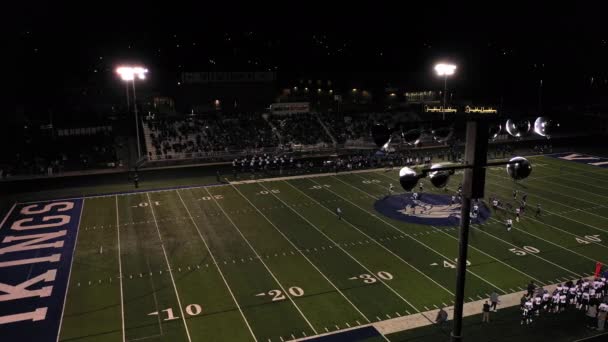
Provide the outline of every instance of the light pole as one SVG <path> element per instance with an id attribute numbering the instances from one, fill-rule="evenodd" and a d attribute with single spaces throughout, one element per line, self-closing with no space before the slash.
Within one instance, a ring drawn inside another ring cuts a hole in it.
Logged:
<path id="1" fill-rule="evenodd" d="M 437 75 L 445 77 L 444 78 L 444 91 L 442 112 L 443 114 L 443 120 L 445 120 L 445 113 L 447 94 L 447 78 L 455 73 L 456 65 L 450 64 L 440 63 L 436 65 L 435 66 L 435 70 L 437 74 Z"/>
<path id="2" fill-rule="evenodd" d="M 467 123 L 465 154 L 464 164 L 444 167 L 439 165 L 434 165 L 429 169 L 423 169 L 420 174 L 405 166 L 400 172 L 400 184 L 407 191 L 411 191 L 420 178 L 430 176 L 432 184 L 438 187 L 445 186 L 449 177 L 457 170 L 464 169 L 464 177 L 462 187 L 462 198 L 459 237 L 459 254 L 457 262 L 457 273 L 453 323 L 453 329 L 451 335 L 451 342 L 462 342 L 462 326 L 464 299 L 470 218 L 471 199 L 484 198 L 485 178 L 486 168 L 492 166 L 507 165 L 507 171 L 512 178 L 516 180 L 524 179 L 530 175 L 532 168 L 530 163 L 522 157 L 515 157 L 508 161 L 487 162 L 487 153 L 489 133 L 487 120 L 481 118 L 470 117 Z"/>
<path id="3" fill-rule="evenodd" d="M 128 82 L 132 80 L 133 98 L 135 121 L 136 135 L 137 151 L 138 161 L 141 157 L 141 152 L 139 132 L 138 117 L 138 111 L 136 99 L 135 79 L 143 80 L 146 78 L 146 74 L 148 71 L 146 68 L 138 66 L 123 66 L 117 68 L 116 71 L 120 76 L 123 81 L 127 82 L 127 103 L 129 108 L 128 87 Z"/>

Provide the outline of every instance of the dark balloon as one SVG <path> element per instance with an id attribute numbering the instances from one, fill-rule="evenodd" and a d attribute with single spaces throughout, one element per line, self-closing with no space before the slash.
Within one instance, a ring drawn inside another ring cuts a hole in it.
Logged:
<path id="1" fill-rule="evenodd" d="M 489 129 L 489 137 L 491 140 L 495 140 L 501 132 L 502 130 L 502 125 L 498 123 L 494 124 L 490 124 Z"/>
<path id="2" fill-rule="evenodd" d="M 414 170 L 408 167 L 404 167 L 400 170 L 399 175 L 399 180 L 401 185 L 403 189 L 409 192 L 410 191 L 414 188 L 418 181 L 419 177 Z"/>
<path id="3" fill-rule="evenodd" d="M 438 188 L 442 188 L 446 186 L 449 180 L 450 175 L 450 171 L 446 170 L 442 170 L 440 171 L 433 171 L 429 172 L 429 177 L 431 182 L 434 186 Z M 431 166 L 431 170 L 442 167 L 443 166 L 439 164 L 435 164 Z"/>
<path id="4" fill-rule="evenodd" d="M 412 129 L 401 133 L 403 141 L 408 144 L 411 145 L 417 145 L 420 141 L 422 134 L 422 132 L 418 129 Z"/>
<path id="5" fill-rule="evenodd" d="M 452 136 L 454 132 L 453 128 L 451 127 L 441 127 L 443 128 L 439 128 L 432 131 L 433 138 L 436 142 L 441 143 L 443 143 L 449 140 Z"/>
<path id="6" fill-rule="evenodd" d="M 520 138 L 526 135 L 530 131 L 531 125 L 529 120 L 523 120 L 515 121 L 511 119 L 508 119 L 506 123 L 506 130 L 511 136 L 515 137 Z"/>
<path id="7" fill-rule="evenodd" d="M 517 161 L 519 162 L 515 164 L 507 164 L 507 170 L 508 174 L 515 180 L 519 180 L 527 178 L 531 174 L 532 168 L 531 163 L 526 159 L 522 157 L 515 157 L 510 160 L 510 162 Z"/>
<path id="8" fill-rule="evenodd" d="M 391 135 L 389 130 L 385 125 L 381 124 L 376 124 L 372 126 L 371 131 L 374 142 L 378 147 L 382 147 L 389 142 L 390 136 Z"/>

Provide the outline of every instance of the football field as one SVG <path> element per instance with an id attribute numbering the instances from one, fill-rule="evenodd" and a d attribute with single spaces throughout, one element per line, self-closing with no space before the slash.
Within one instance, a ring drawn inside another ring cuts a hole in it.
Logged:
<path id="1" fill-rule="evenodd" d="M 68 287 L 63 310 L 54 318 L 59 341 L 264 341 L 281 342 L 344 330 L 453 305 L 458 247 L 457 226 L 414 223 L 381 213 L 375 209 L 390 197 L 405 201 L 412 195 L 403 193 L 398 184 L 398 168 L 390 171 L 371 171 L 191 188 L 110 195 L 74 199 L 78 227 L 67 277 Z M 467 303 L 487 298 L 494 291 L 502 295 L 522 291 L 531 280 L 543 286 L 591 275 L 597 262 L 608 263 L 608 169 L 547 157 L 532 157 L 533 172 L 529 179 L 515 183 L 501 167 L 487 170 L 486 197 L 496 197 L 516 207 L 512 190 L 528 194 L 526 211 L 518 223 L 513 212 L 492 212 L 485 222 L 471 226 L 466 294 Z M 461 180 L 461 174 L 453 175 L 447 190 L 434 188 L 425 179 L 421 200 L 429 193 L 449 199 Z M 18 203 L 8 217 L 8 223 L 17 219 L 16 213 L 33 212 L 39 207 Z M 504 224 L 506 217 L 513 217 L 514 227 L 508 232 Z M 388 186 L 392 183 L 397 191 L 389 195 Z M 46 249 L 38 249 L 37 259 L 43 257 Z M 539 202 L 543 208 L 540 216 L 535 215 Z M 391 339 L 380 335 L 369 341 Z M 32 270 L 24 269 L 30 279 Z M 335 212 L 340 207 L 341 219 Z M 417 215 L 400 213 L 404 217 Z"/>

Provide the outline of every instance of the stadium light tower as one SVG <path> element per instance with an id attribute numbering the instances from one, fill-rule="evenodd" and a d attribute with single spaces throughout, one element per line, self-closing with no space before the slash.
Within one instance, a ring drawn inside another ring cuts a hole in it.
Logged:
<path id="1" fill-rule="evenodd" d="M 442 112 L 443 116 L 443 120 L 445 120 L 446 96 L 447 98 L 447 78 L 455 73 L 456 67 L 456 65 L 443 63 L 440 63 L 435 65 L 435 70 L 438 76 L 443 76 L 444 78 L 444 91 Z"/>
<path id="2" fill-rule="evenodd" d="M 127 86 L 127 103 L 129 107 L 128 90 L 128 84 L 131 80 L 132 84 L 133 94 L 133 99 L 135 119 L 136 136 L 137 144 L 137 155 L 139 160 L 141 157 L 141 152 L 139 132 L 138 117 L 138 110 L 136 100 L 136 92 L 135 83 L 136 79 L 143 80 L 146 78 L 146 74 L 149 70 L 145 68 L 140 66 L 121 66 L 116 69 L 117 74 L 119 74 L 122 80 L 126 82 Z"/>

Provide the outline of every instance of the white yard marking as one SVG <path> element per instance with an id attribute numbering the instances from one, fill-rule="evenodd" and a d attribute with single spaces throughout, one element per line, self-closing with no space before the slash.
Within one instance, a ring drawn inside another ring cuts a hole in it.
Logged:
<path id="1" fill-rule="evenodd" d="M 250 248 L 255 255 L 260 259 L 260 261 L 283 292 L 284 293 L 288 293 L 278 279 L 263 260 L 258 253 L 253 247 L 248 240 L 241 231 L 224 209 L 214 197 L 213 200 L 218 207 L 223 213 L 224 215 L 233 226 L 245 242 Z M 313 331 L 317 335 L 317 331 L 292 298 L 291 296 L 287 296 L 290 301 L 294 306 Z M 211 194 L 207 188 L 203 189 L 211 196 Z"/>
<path id="2" fill-rule="evenodd" d="M 362 234 L 369 240 L 375 242 L 379 246 L 422 275 L 452 295 L 454 295 L 452 292 L 412 265 L 403 259 L 385 246 L 381 244 L 376 240 L 355 226 L 346 219 L 341 219 L 343 221 Z M 334 212 L 301 190 L 288 182 L 284 182 L 307 197 L 317 204 L 319 206 L 332 213 Z M 359 262 L 353 257 L 337 243 L 326 235 L 326 234 L 315 226 L 315 225 L 310 224 L 314 227 L 322 234 L 327 238 L 334 243 L 334 245 L 341 249 L 360 265 L 365 268 L 368 272 L 373 273 Z M 386 284 L 385 284 L 390 290 L 396 294 L 418 312 L 420 311 L 399 294 L 396 291 Z M 331 191 L 327 187 L 326 190 Z M 307 218 L 302 217 L 307 221 Z M 298 215 L 300 214 L 294 210 Z M 313 182 L 313 180 L 309 180 Z"/>
<path id="3" fill-rule="evenodd" d="M 198 225 L 192 216 L 189 209 L 181 196 L 179 190 L 175 190 L 181 202 L 189 216 L 192 223 L 196 229 L 199 236 L 201 240 L 204 244 L 218 271 L 227 288 L 249 331 L 254 341 L 258 341 L 254 334 L 251 327 L 244 314 L 236 298 L 223 273 L 217 263 L 214 255 L 211 251 L 207 243 L 200 230 Z M 208 264 L 205 265 L 208 267 Z"/>
<path id="4" fill-rule="evenodd" d="M 366 212 L 371 216 L 384 223 L 388 226 L 399 232 L 400 234 L 404 233 L 400 229 L 391 223 L 376 215 L 369 211 L 354 203 L 349 201 L 353 205 L 365 212 Z M 404 234 L 407 236 L 414 241 L 423 246 L 429 250 L 446 259 L 451 260 L 436 250 L 419 240 L 407 234 Z M 490 282 L 467 268 L 467 272 L 481 280 L 486 283 L 499 290 L 506 294 L 507 292 L 502 289 L 498 286 Z M 332 177 L 335 179 L 361 192 L 366 194 L 372 198 L 376 199 L 378 198 L 357 187 L 348 183 L 347 183 L 336 177 Z M 325 189 L 331 192 L 340 197 L 340 195 L 329 189 Z"/>
<path id="5" fill-rule="evenodd" d="M 68 280 L 67 284 L 68 284 L 64 298 L 61 316 L 59 324 L 59 327 L 56 340 L 59 341 L 62 324 L 64 314 L 69 288 L 71 273 L 72 268 L 75 257 L 75 252 L 78 239 L 80 223 L 82 222 L 82 214 L 84 210 L 85 201 L 86 200 L 82 199 L 81 211 L 80 212 L 78 224 L 79 224 L 76 235 L 74 245 L 72 252 L 72 259 L 70 265 L 68 276 Z M 15 206 L 14 204 L 11 209 L 0 225 L 0 229 L 5 221 L 13 210 Z"/>
<path id="6" fill-rule="evenodd" d="M 471 248 L 481 253 L 502 264 L 512 269 L 521 274 L 526 276 L 528 278 L 536 281 L 541 284 L 545 284 L 543 282 L 536 278 L 522 271 L 493 256 L 474 246 L 470 244 L 469 243 L 470 248 Z M 454 240 L 458 241 L 459 239 L 445 232 L 445 231 L 434 226 L 430 226 L 437 232 L 440 232 Z M 387 176 L 380 174 L 379 175 L 389 179 Z M 455 227 L 450 230 L 456 231 Z"/>
<path id="7" fill-rule="evenodd" d="M 567 251 L 578 256 L 593 262 L 596 262 L 597 260 L 586 256 L 577 252 L 576 252 L 569 248 L 567 248 L 561 245 L 554 243 L 539 236 L 528 232 L 524 229 L 516 228 L 513 225 L 513 230 L 521 232 L 527 235 L 529 235 L 534 237 L 547 243 L 555 246 L 559 248 Z M 498 223 L 503 223 L 491 217 L 489 218 Z M 579 275 L 574 272 L 570 271 L 569 272 L 574 274 L 578 276 Z M 529 255 L 533 255 L 538 256 L 534 253 L 529 253 Z"/>
<path id="8" fill-rule="evenodd" d="M 165 258 L 166 263 L 169 268 L 169 271 L 172 283 L 175 293 L 178 304 L 181 314 L 182 319 L 185 329 L 187 336 L 189 342 L 191 342 L 191 339 L 188 328 L 181 302 L 174 278 L 171 270 L 171 266 L 167 255 L 164 246 L 162 238 L 154 210 L 150 197 L 148 192 L 146 194 L 154 221 L 157 232 L 161 243 L 161 247 Z"/>
<path id="9" fill-rule="evenodd" d="M 323 277 L 359 314 L 369 322 L 369 320 L 351 300 L 347 297 L 344 294 L 318 267 L 304 254 L 301 251 L 300 253 L 319 274 L 323 276 Z M 258 209 L 250 200 L 246 197 L 234 186 L 233 187 L 253 208 L 257 210 L 259 214 L 265 218 L 275 229 L 294 249 L 298 250 L 298 247 L 267 217 L 262 213 Z M 298 212 L 294 210 L 286 203 L 275 194 L 277 193 L 272 193 L 272 195 L 287 207 L 302 217 Z M 259 185 L 266 190 L 268 190 L 264 185 L 260 183 Z M 308 220 L 305 220 L 315 228 Z M 316 248 L 313 249 L 317 250 Z"/>

